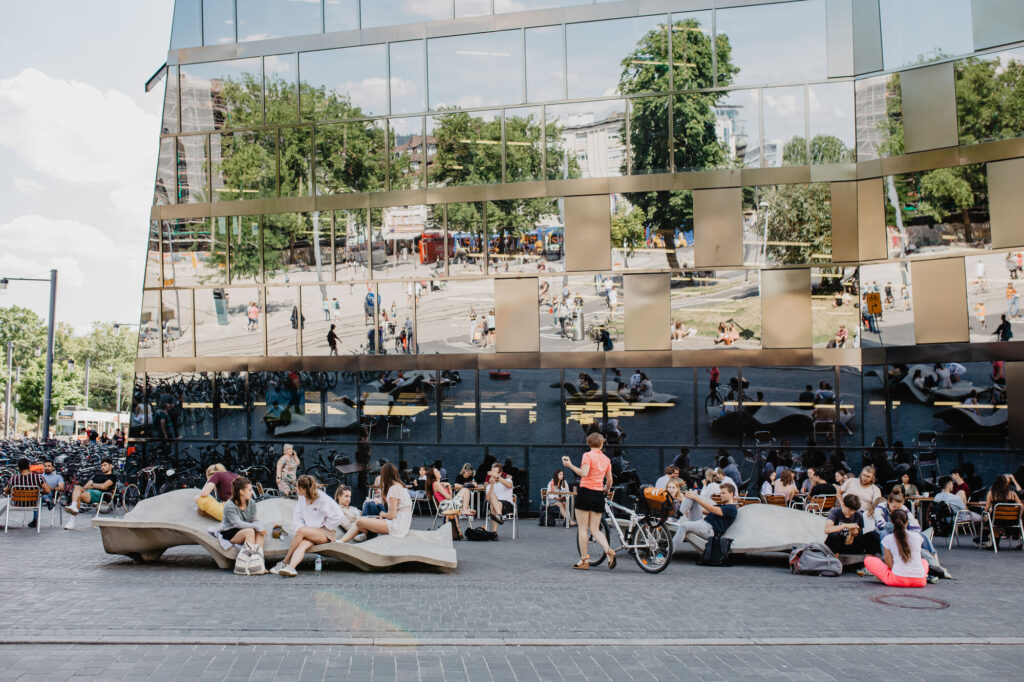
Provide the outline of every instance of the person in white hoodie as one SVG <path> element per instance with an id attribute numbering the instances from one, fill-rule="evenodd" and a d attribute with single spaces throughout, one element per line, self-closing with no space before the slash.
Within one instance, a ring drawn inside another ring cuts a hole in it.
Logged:
<path id="1" fill-rule="evenodd" d="M 271 569 L 271 573 L 294 578 L 297 574 L 296 568 L 303 559 L 306 551 L 314 546 L 334 541 L 338 527 L 344 521 L 344 514 L 340 507 L 331 497 L 321 490 L 319 484 L 313 476 L 303 475 L 298 480 L 296 485 L 298 493 L 293 518 L 296 530 L 285 559 Z"/>

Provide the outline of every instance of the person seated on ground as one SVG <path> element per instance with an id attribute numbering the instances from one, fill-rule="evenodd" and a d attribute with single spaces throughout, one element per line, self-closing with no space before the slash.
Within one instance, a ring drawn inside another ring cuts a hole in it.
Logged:
<path id="1" fill-rule="evenodd" d="M 462 465 L 462 468 L 455 478 L 454 489 L 458 491 L 468 487 L 468 488 L 472 488 L 476 486 L 475 477 L 475 472 L 471 464 L 467 462 Z"/>
<path id="2" fill-rule="evenodd" d="M 338 505 L 342 515 L 339 525 L 345 532 L 355 525 L 356 521 L 361 515 L 360 510 L 352 506 L 351 507 L 352 493 L 351 487 L 343 484 L 337 486 L 335 494 L 335 501 Z"/>
<path id="3" fill-rule="evenodd" d="M 296 569 L 303 559 L 307 550 L 314 546 L 334 541 L 344 516 L 340 507 L 320 486 L 316 479 L 309 474 L 298 477 L 296 502 L 293 513 L 293 520 L 295 531 L 284 559 L 275 565 L 269 572 L 286 577 L 295 577 L 297 573 Z"/>
<path id="4" fill-rule="evenodd" d="M 676 480 L 679 478 L 680 472 L 679 468 L 674 465 L 670 465 L 665 468 L 663 475 L 656 480 L 655 487 L 658 488 L 665 489 L 670 480 Z"/>
<path id="5" fill-rule="evenodd" d="M 900 477 L 900 482 L 897 487 L 903 495 L 907 498 L 917 497 L 920 496 L 920 491 L 913 481 L 912 470 L 907 470 L 902 473 Z"/>
<path id="6" fill-rule="evenodd" d="M 947 389 L 952 388 L 952 379 L 951 374 L 948 368 L 940 363 L 934 363 L 932 370 L 936 378 L 936 389 Z"/>
<path id="7" fill-rule="evenodd" d="M 1022 502 L 1015 491 L 1011 489 L 1010 479 L 1008 475 L 1003 474 L 996 477 L 986 496 L 984 512 L 991 515 L 996 504 L 1014 504 L 1022 507 Z M 988 524 L 982 524 L 982 547 L 991 547 L 992 538 L 988 536 Z M 1016 521 L 1012 526 L 1008 526 L 1003 529 L 1003 533 L 1007 535 L 1007 529 L 1017 527 Z M 993 520 L 993 524 L 997 529 L 1001 524 Z M 1021 543 L 1024 547 L 1024 537 L 1020 537 Z"/>
<path id="8" fill-rule="evenodd" d="M 814 469 L 809 471 L 809 479 L 813 482 L 808 492 L 810 497 L 825 496 L 833 496 L 837 494 L 838 488 L 836 484 L 827 481 L 831 475 L 827 470 L 818 471 Z"/>
<path id="9" fill-rule="evenodd" d="M 199 513 L 215 520 L 223 521 L 223 500 L 229 499 L 231 494 L 231 486 L 237 475 L 227 471 L 223 464 L 217 463 L 207 467 L 206 472 L 207 482 L 194 499 Z M 210 495 L 216 490 L 216 499 Z"/>
<path id="10" fill-rule="evenodd" d="M 100 468 L 101 473 L 93 476 L 84 486 L 76 485 L 73 490 L 71 503 L 63 508 L 71 515 L 64 528 L 71 531 L 75 528 L 75 521 L 80 509 L 80 505 L 89 504 L 99 504 L 104 493 L 113 493 L 117 483 L 117 477 L 113 472 L 113 462 L 108 456 L 101 460 Z"/>
<path id="11" fill-rule="evenodd" d="M 916 369 L 913 374 L 912 381 L 913 385 L 920 390 L 926 392 L 926 393 L 930 392 L 930 388 L 926 386 L 925 379 L 920 369 Z"/>
<path id="12" fill-rule="evenodd" d="M 427 472 L 426 483 L 426 489 L 432 497 L 436 505 L 440 507 L 442 512 L 467 510 L 471 514 L 471 492 L 463 487 L 458 491 L 454 491 L 449 483 L 443 480 L 439 470 L 435 467 L 431 467 Z"/>
<path id="13" fill-rule="evenodd" d="M 908 526 L 910 517 L 906 511 L 901 508 L 891 512 L 893 531 L 882 539 L 880 545 L 884 553 L 884 560 L 874 556 L 867 556 L 864 560 L 864 568 L 886 585 L 892 587 L 923 587 L 928 581 L 928 562 L 921 557 L 923 537 L 921 534 L 909 531 Z"/>
<path id="14" fill-rule="evenodd" d="M 875 483 L 875 468 L 869 465 L 862 468 L 858 478 L 850 478 L 843 482 L 840 488 L 841 495 L 853 494 L 859 498 L 860 504 L 858 508 L 868 515 L 872 513 L 874 501 L 883 496 L 881 490 Z"/>
<path id="15" fill-rule="evenodd" d="M 346 532 L 339 542 L 347 542 L 353 539 L 359 532 L 371 532 L 383 535 L 392 535 L 396 537 L 405 537 L 409 531 L 412 519 L 412 502 L 408 491 L 399 479 L 398 472 L 394 465 L 386 462 L 380 471 L 381 489 L 387 491 L 384 497 L 387 501 L 387 511 L 382 512 L 379 517 L 361 517 L 356 520 L 356 524 Z"/>
<path id="16" fill-rule="evenodd" d="M 253 498 L 254 494 L 251 483 L 247 478 L 239 476 L 232 483 L 232 488 L 229 500 L 225 502 L 223 510 L 223 520 L 218 530 L 221 538 L 233 544 L 247 545 L 251 550 L 255 550 L 262 557 L 264 553 L 264 547 L 266 531 L 257 519 L 257 506 Z M 261 564 L 261 573 L 265 573 L 265 567 Z"/>
<path id="17" fill-rule="evenodd" d="M 687 533 L 691 533 L 704 539 L 723 535 L 736 518 L 739 509 L 735 503 L 736 489 L 731 483 L 726 482 L 720 485 L 720 502 L 716 504 L 691 491 L 685 493 L 684 498 L 699 506 L 704 513 L 703 519 L 695 520 L 682 520 L 678 522 L 678 526 L 673 539 L 674 546 L 679 546 L 684 540 Z"/>
<path id="18" fill-rule="evenodd" d="M 826 519 L 824 531 L 826 535 L 826 546 L 836 554 L 880 554 L 880 543 L 878 532 L 864 533 L 864 519 L 859 510 L 861 505 L 860 498 L 852 493 L 843 495 L 839 500 L 839 505 L 833 508 Z"/>
<path id="19" fill-rule="evenodd" d="M 566 502 L 568 498 L 565 494 L 569 492 L 568 482 L 565 477 L 565 471 L 561 468 L 557 468 L 554 472 L 547 486 L 547 504 L 557 506 L 563 519 L 568 519 L 568 524 L 571 528 L 577 525 L 575 521 L 570 519 L 567 510 Z"/>
<path id="20" fill-rule="evenodd" d="M 491 521 L 495 522 L 494 531 L 498 530 L 496 526 L 504 523 L 503 515 L 513 512 L 513 482 L 510 476 L 503 473 L 502 465 L 495 461 L 485 482 L 486 486 L 485 496 L 487 501 L 489 511 L 485 525 L 485 530 L 490 530 Z"/>
<path id="21" fill-rule="evenodd" d="M 814 398 L 814 392 L 812 384 L 807 384 L 804 391 L 801 392 L 798 397 L 797 402 L 800 403 L 799 408 L 805 410 L 810 410 L 813 408 Z"/>
<path id="22" fill-rule="evenodd" d="M 577 387 L 581 393 L 591 393 L 597 391 L 598 387 L 597 383 L 591 375 L 585 372 L 581 372 L 578 376 Z"/>
<path id="23" fill-rule="evenodd" d="M 979 525 L 982 521 L 982 515 L 972 510 L 968 510 L 967 505 L 967 495 L 962 491 L 956 491 L 953 478 L 946 476 L 940 478 L 938 482 L 938 486 L 941 491 L 934 496 L 934 504 L 944 503 L 948 505 L 950 509 L 954 514 L 964 511 L 968 511 L 971 523 Z"/>
<path id="24" fill-rule="evenodd" d="M 777 481 L 777 472 L 773 469 L 768 471 L 762 484 L 759 494 L 763 496 L 775 494 L 775 484 Z"/>
<path id="25" fill-rule="evenodd" d="M 683 321 L 677 321 L 671 324 L 671 340 L 681 340 L 691 335 L 691 330 L 689 330 Z"/>
<path id="26" fill-rule="evenodd" d="M 795 484 L 795 477 L 792 469 L 782 469 L 781 474 L 774 484 L 774 494 L 783 496 L 787 505 L 792 501 L 793 497 L 797 494 L 798 490 Z"/>
<path id="27" fill-rule="evenodd" d="M 23 457 L 18 459 L 17 464 L 18 473 L 11 478 L 8 485 L 4 488 L 3 493 L 9 496 L 13 487 L 35 487 L 43 494 L 49 494 L 54 490 L 46 481 L 43 474 L 31 471 L 31 463 L 27 458 Z M 35 527 L 37 523 L 37 516 L 35 513 L 28 525 L 30 527 Z"/>

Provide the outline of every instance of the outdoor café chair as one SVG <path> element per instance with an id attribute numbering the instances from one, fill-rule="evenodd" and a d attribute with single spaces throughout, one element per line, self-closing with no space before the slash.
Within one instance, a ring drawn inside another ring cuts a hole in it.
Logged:
<path id="1" fill-rule="evenodd" d="M 766 504 L 784 507 L 786 507 L 786 501 L 783 495 L 770 494 L 766 494 L 761 496 L 763 500 Z"/>
<path id="2" fill-rule="evenodd" d="M 808 499 L 804 510 L 810 512 L 823 516 L 828 514 L 832 509 L 836 502 L 836 495 L 818 495 Z"/>
<path id="3" fill-rule="evenodd" d="M 998 553 L 998 538 L 996 531 L 1003 535 L 1010 537 L 1009 531 L 1015 530 L 1024 544 L 1024 525 L 1022 525 L 1022 512 L 1024 508 L 1015 503 L 996 503 L 990 512 L 985 512 L 983 522 L 988 524 L 990 538 L 994 552 Z"/>
<path id="4" fill-rule="evenodd" d="M 959 532 L 962 530 L 969 531 L 971 536 L 979 536 L 980 534 L 974 523 L 971 519 L 971 511 L 966 509 L 956 511 L 953 517 L 952 528 L 947 549 L 952 549 L 954 538 L 959 547 Z"/>
<path id="5" fill-rule="evenodd" d="M 42 498 L 41 489 L 37 486 L 13 486 L 11 489 L 5 516 L 5 525 L 4 532 L 7 533 L 11 511 L 26 513 L 31 512 L 37 513 L 41 518 L 42 512 Z M 40 532 L 41 522 L 37 522 L 36 527 L 37 534 Z"/>

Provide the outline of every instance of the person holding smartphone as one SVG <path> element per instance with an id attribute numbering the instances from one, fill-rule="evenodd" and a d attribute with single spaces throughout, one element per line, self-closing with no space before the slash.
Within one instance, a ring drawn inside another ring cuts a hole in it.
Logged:
<path id="1" fill-rule="evenodd" d="M 587 547 L 591 535 L 604 551 L 609 560 L 609 569 L 614 569 L 616 565 L 616 557 L 600 527 L 600 522 L 604 513 L 604 498 L 610 491 L 613 483 L 610 459 L 601 451 L 605 441 L 604 436 L 597 432 L 589 434 L 586 441 L 590 450 L 583 455 L 580 468 L 574 465 L 568 456 L 563 456 L 562 461 L 564 465 L 580 477 L 580 485 L 576 502 L 575 513 L 578 526 L 578 540 L 581 559 L 572 568 L 580 570 L 589 570 L 590 560 Z"/>

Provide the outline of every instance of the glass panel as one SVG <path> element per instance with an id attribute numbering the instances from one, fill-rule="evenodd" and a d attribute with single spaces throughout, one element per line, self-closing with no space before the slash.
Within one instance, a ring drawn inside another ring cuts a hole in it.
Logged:
<path id="1" fill-rule="evenodd" d="M 496 335 L 500 330 L 495 330 L 494 297 L 493 280 L 449 280 L 441 295 L 428 295 L 420 299 L 417 308 L 417 329 L 420 336 L 419 351 L 424 354 L 437 353 L 454 353 L 493 352 Z"/>
<path id="2" fill-rule="evenodd" d="M 506 165 L 506 182 L 514 182 L 543 180 L 540 139 L 542 134 L 542 109 L 538 107 L 505 109 Z"/>
<path id="3" fill-rule="evenodd" d="M 268 39 L 286 36 L 295 36 L 321 33 L 321 4 L 320 0 L 297 2 L 293 0 L 237 0 L 238 37 L 239 42 Z"/>
<path id="4" fill-rule="evenodd" d="M 447 225 L 450 260 L 449 273 L 453 276 L 479 274 L 484 272 L 484 260 L 485 256 L 484 243 L 483 204 L 478 202 L 447 205 Z"/>
<path id="5" fill-rule="evenodd" d="M 213 174 L 213 191 L 214 201 L 248 200 L 275 197 L 277 193 L 276 180 L 276 136 L 273 130 L 241 132 L 212 135 L 210 139 Z"/>
<path id="6" fill-rule="evenodd" d="M 560 397 L 558 389 L 560 378 L 560 370 L 533 370 L 514 370 L 507 381 L 494 381 L 485 378 L 480 389 L 481 411 L 481 432 L 487 434 L 487 440 L 494 442 L 533 443 L 557 443 L 560 439 Z"/>
<path id="7" fill-rule="evenodd" d="M 670 266 L 670 255 L 675 256 L 676 247 L 687 243 L 681 227 L 675 227 L 668 220 L 668 216 L 650 221 L 645 218 L 644 211 L 626 200 L 619 197 L 615 202 L 612 220 L 612 268 L 617 271 L 663 269 L 671 267 L 679 268 L 684 262 L 672 257 Z"/>
<path id="8" fill-rule="evenodd" d="M 331 281 L 330 260 L 317 245 L 329 243 L 330 225 L 321 219 L 319 214 L 291 213 L 264 216 L 263 238 L 264 268 L 267 283 L 285 282 Z"/>
<path id="9" fill-rule="evenodd" d="M 266 118 L 266 123 L 289 123 L 298 120 L 297 59 L 296 54 L 284 54 L 264 56 L 264 63 Z"/>
<path id="10" fill-rule="evenodd" d="M 629 138 L 631 149 L 631 174 L 670 173 L 668 119 L 669 97 L 650 97 L 630 100 L 630 127 Z M 625 133 L 625 126 L 622 126 L 620 135 Z"/>
<path id="11" fill-rule="evenodd" d="M 147 243 L 147 258 L 145 270 L 144 287 L 158 287 L 163 286 L 161 268 L 161 259 L 160 234 L 161 226 L 158 221 L 151 221 L 150 226 Z"/>
<path id="12" fill-rule="evenodd" d="M 312 195 L 313 174 L 312 165 L 314 130 L 312 126 L 279 128 L 280 159 L 279 180 L 281 197 L 302 197 Z"/>
<path id="13" fill-rule="evenodd" d="M 189 290 L 164 290 L 162 294 L 162 300 L 161 323 L 163 331 L 163 337 L 164 357 L 194 357 L 193 336 L 193 292 Z"/>
<path id="14" fill-rule="evenodd" d="M 866 347 L 883 345 L 892 346 L 913 346 L 915 342 L 912 303 L 912 286 L 910 265 L 906 261 L 862 266 L 860 274 L 862 294 L 875 293 L 880 295 L 882 306 L 882 315 L 867 315 L 866 295 L 862 305 L 862 312 L 865 326 L 862 332 L 862 346 Z"/>
<path id="15" fill-rule="evenodd" d="M 884 69 L 889 70 L 912 64 L 921 64 L 951 56 L 972 53 L 973 47 L 971 0 L 880 0 L 883 59 Z"/>
<path id="16" fill-rule="evenodd" d="M 196 320 L 199 355 L 208 357 L 233 356 L 263 356 L 263 338 L 261 321 L 263 306 L 261 288 L 213 288 L 215 289 L 196 289 Z"/>
<path id="17" fill-rule="evenodd" d="M 385 189 L 385 134 L 383 121 L 367 121 L 324 125 L 318 126 L 316 130 L 316 182 L 318 195 L 327 195 L 348 192 L 371 192 Z"/>
<path id="18" fill-rule="evenodd" d="M 477 413 L 476 388 L 477 372 L 473 370 L 460 370 L 456 369 L 442 373 L 442 400 L 441 404 L 442 422 L 441 439 L 443 443 L 476 443 L 476 421 Z M 449 471 L 449 476 L 454 481 L 453 474 Z M 465 455 L 462 460 L 469 456 Z"/>
<path id="19" fill-rule="evenodd" d="M 414 299 L 420 301 L 433 295 L 440 295 L 440 289 L 435 290 L 429 285 L 425 288 L 411 286 L 413 282 L 390 282 L 378 284 L 378 293 L 380 297 L 380 326 L 383 333 L 383 348 L 389 354 L 406 354 L 414 351 Z"/>
<path id="20" fill-rule="evenodd" d="M 190 132 L 258 125 L 263 123 L 262 79 L 262 61 L 259 57 L 226 61 L 181 65 L 182 132 Z"/>
<path id="21" fill-rule="evenodd" d="M 210 201 L 207 178 L 207 136 L 192 135 L 177 138 L 177 188 L 178 196 L 177 203 L 205 203 Z"/>
<path id="22" fill-rule="evenodd" d="M 563 246 L 564 230 L 560 219 L 557 200 L 550 198 L 506 200 L 488 203 L 487 218 L 490 249 L 491 271 L 498 273 L 532 273 L 559 269 L 557 263 L 564 260 Z"/>
<path id="23" fill-rule="evenodd" d="M 253 283 L 262 281 L 260 249 L 260 239 L 259 216 L 214 217 L 218 234 L 228 234 L 230 242 L 230 276 L 233 283 L 245 282 Z"/>
<path id="24" fill-rule="evenodd" d="M 761 304 L 759 293 L 759 272 L 755 270 L 725 271 L 686 271 L 672 278 L 671 310 L 672 320 L 672 349 L 679 350 L 718 348 L 760 348 Z"/>
<path id="25" fill-rule="evenodd" d="M 548 147 L 547 154 L 548 180 L 575 178 L 616 177 L 621 175 L 625 151 L 622 133 L 625 116 L 625 100 L 604 101 L 555 105 L 546 107 Z"/>
<path id="26" fill-rule="evenodd" d="M 501 111 L 492 112 L 453 113 L 440 116 L 428 117 L 428 138 L 436 139 L 437 153 L 429 167 L 429 182 L 431 187 L 500 183 L 502 179 Z"/>
<path id="27" fill-rule="evenodd" d="M 166 83 L 165 88 L 164 105 L 163 107 L 161 132 L 165 134 L 170 133 L 177 133 L 179 129 L 179 78 L 177 66 L 168 66 L 165 78 Z"/>
<path id="28" fill-rule="evenodd" d="M 567 80 L 568 96 L 572 98 L 597 97 L 668 89 L 667 28 L 665 15 L 650 16 L 572 24 L 566 25 Z"/>
<path id="29" fill-rule="evenodd" d="M 365 209 L 352 210 L 335 212 L 335 251 L 336 279 L 341 280 L 361 280 L 369 278 L 369 255 L 367 251 L 367 215 Z"/>
<path id="30" fill-rule="evenodd" d="M 175 0 L 170 45 L 171 50 L 202 45 L 202 17 L 200 0 Z"/>
<path id="31" fill-rule="evenodd" d="M 787 88 L 771 88 L 763 90 L 764 102 L 764 143 L 761 167 L 769 168 L 782 166 L 807 165 L 806 125 L 803 87 L 789 87 Z"/>
<path id="32" fill-rule="evenodd" d="M 386 80 L 386 61 L 385 46 L 380 44 L 303 53 L 299 54 L 301 110 L 304 120 L 331 120 L 343 118 L 352 118 L 387 113 Z"/>
<path id="33" fill-rule="evenodd" d="M 221 283 L 225 282 L 226 258 L 226 232 L 216 234 L 212 232 L 210 218 L 193 218 L 191 219 L 163 221 L 164 278 L 166 286 L 190 286 Z"/>
<path id="34" fill-rule="evenodd" d="M 212 374 L 202 372 L 173 375 L 176 380 L 173 389 L 179 397 L 181 404 L 180 424 L 177 430 L 180 438 L 191 438 L 208 439 L 213 437 L 213 393 Z"/>
<path id="35" fill-rule="evenodd" d="M 856 274 L 856 268 L 812 268 L 812 330 L 814 348 L 860 348 L 859 283 Z"/>
<path id="36" fill-rule="evenodd" d="M 955 67 L 960 144 L 970 144 L 1013 138 L 1024 136 L 1024 118 L 1016 104 L 1021 101 L 1024 84 L 1024 49 L 1018 49 L 957 61 Z"/>
<path id="37" fill-rule="evenodd" d="M 266 310 L 268 345 L 268 354 L 273 357 L 300 355 L 299 350 L 299 333 L 306 326 L 306 311 L 299 311 L 299 287 L 288 287 L 269 287 L 266 293 Z M 314 309 L 311 313 L 315 316 L 318 310 Z"/>
<path id="38" fill-rule="evenodd" d="M 765 84 L 826 78 L 827 58 L 825 40 L 825 0 L 808 0 L 804 2 L 791 2 L 752 7 L 740 7 L 716 10 L 716 19 L 719 84 Z M 771 59 L 764 58 L 768 54 L 773 55 Z"/>
<path id="39" fill-rule="evenodd" d="M 224 440 L 245 440 L 247 436 L 247 410 L 246 389 L 246 377 L 244 372 L 218 372 L 216 376 L 215 392 L 216 396 L 216 414 L 218 438 Z"/>
<path id="40" fill-rule="evenodd" d="M 757 188 L 758 210 L 746 216 L 749 225 L 747 245 L 754 241 L 758 253 L 747 253 L 745 259 L 746 263 L 777 264 L 797 264 L 818 263 L 831 260 L 831 189 L 828 183 L 763 186 Z M 767 246 L 763 241 L 767 236 Z"/>
<path id="41" fill-rule="evenodd" d="M 254 438 L 272 437 L 281 442 L 315 439 L 322 433 L 321 420 L 321 395 L 316 374 L 300 373 L 297 369 L 290 372 L 274 372 L 250 373 L 250 398 L 252 402 L 252 430 Z M 275 461 L 280 453 L 275 445 L 271 461 Z M 305 452 L 304 456 L 313 462 L 312 452 Z"/>
<path id="42" fill-rule="evenodd" d="M 868 434 L 866 433 L 865 410 L 862 399 L 862 384 L 861 369 L 854 367 L 840 367 L 840 383 L 838 388 L 840 403 L 840 413 L 839 444 L 848 448 L 866 445 L 865 438 Z"/>
<path id="43" fill-rule="evenodd" d="M 215 45 L 235 42 L 234 9 L 234 0 L 203 0 L 203 45 Z"/>
<path id="44" fill-rule="evenodd" d="M 697 394 L 696 399 L 698 406 L 698 440 L 701 445 L 725 445 L 738 446 L 741 435 L 740 418 L 738 403 L 741 390 L 736 367 L 698 367 Z M 718 466 L 716 457 L 712 466 Z M 747 394 L 746 398 L 750 400 L 754 397 Z M 749 380 L 743 383 L 749 387 Z"/>
<path id="45" fill-rule="evenodd" d="M 455 17 L 483 16 L 491 14 L 491 4 L 490 0 L 455 0 Z"/>
<path id="46" fill-rule="evenodd" d="M 997 332 L 1005 315 L 1010 326 L 1020 315 L 1020 297 L 1017 267 L 1019 252 L 974 254 L 965 258 L 965 275 L 967 283 L 967 303 L 969 312 L 970 338 L 973 343 L 1003 341 L 1003 335 Z"/>
<path id="47" fill-rule="evenodd" d="M 426 154 L 426 163 L 429 165 L 436 150 L 436 141 L 429 137 L 427 139 L 426 149 L 424 149 L 423 124 L 423 117 L 389 119 L 389 147 L 391 151 L 391 161 L 389 169 L 391 190 L 422 188 L 424 155 Z"/>
<path id="48" fill-rule="evenodd" d="M 154 196 L 154 205 L 165 205 L 175 203 L 175 160 L 176 138 L 161 138 L 159 151 L 157 172 Z"/>
<path id="49" fill-rule="evenodd" d="M 362 19 L 362 29 L 405 23 L 416 23 L 452 18 L 452 5 L 451 0 L 418 0 L 412 3 L 405 0 L 373 0 L 361 3 Z"/>
<path id="50" fill-rule="evenodd" d="M 628 435 L 628 444 L 671 444 L 692 442 L 693 433 L 693 374 L 690 368 L 642 368 L 636 370 L 628 378 L 608 373 L 604 394 L 608 402 L 608 424 L 602 423 L 614 443 L 615 439 L 616 423 L 618 431 Z M 650 466 L 650 474 L 655 474 L 656 466 Z M 667 457 L 674 457 L 676 452 L 666 452 Z M 642 480 L 655 480 L 657 476 L 649 476 Z M 643 460 L 650 459 L 645 453 Z M 635 463 L 640 458 L 633 456 Z"/>
<path id="51" fill-rule="evenodd" d="M 745 442 L 749 442 L 758 431 L 758 441 L 774 444 L 784 439 L 799 442 L 814 438 L 822 448 L 835 443 L 835 408 L 836 395 L 834 367 L 778 367 L 774 368 L 743 368 L 744 390 L 743 429 Z M 799 466 L 800 462 L 789 462 L 784 455 L 781 461 L 776 460 L 775 465 Z M 842 419 L 852 419 L 854 414 L 851 409 Z M 740 462 L 744 476 L 747 471 Z"/>
<path id="52" fill-rule="evenodd" d="M 493 0 L 494 12 L 497 14 L 530 10 L 569 6 L 584 4 L 590 4 L 593 0 Z"/>
<path id="53" fill-rule="evenodd" d="M 444 107 L 466 108 L 522 102 L 522 39 L 520 31 L 500 31 L 490 33 L 428 39 L 428 56 L 429 108 L 435 110 Z"/>
<path id="54" fill-rule="evenodd" d="M 303 332 L 303 354 L 311 356 L 342 355 L 358 354 L 367 341 L 366 317 L 363 310 L 366 291 L 363 285 L 323 285 L 303 287 L 303 313 L 308 317 Z M 336 351 L 332 352 L 330 334 L 333 325 Z"/>
<path id="55" fill-rule="evenodd" d="M 903 133 L 901 115 L 901 93 L 899 75 L 893 74 L 889 76 L 881 76 L 855 81 L 857 156 L 858 161 L 864 161 L 903 154 Z"/>
<path id="56" fill-rule="evenodd" d="M 711 57 L 712 43 L 712 12 L 711 10 L 672 14 L 672 42 L 674 78 L 673 85 L 675 90 L 714 87 L 714 74 Z M 726 72 L 722 72 L 721 86 L 731 82 L 731 75 Z M 720 50 L 719 57 L 726 55 Z"/>
<path id="57" fill-rule="evenodd" d="M 708 168 L 737 167 L 762 168 L 762 150 L 760 140 L 760 92 L 756 90 L 742 90 L 727 93 L 720 99 L 711 103 L 714 113 L 714 126 L 720 147 L 724 152 L 724 158 L 716 151 L 702 152 L 699 146 L 688 147 L 693 150 L 687 153 L 687 158 L 695 157 Z M 691 111 L 697 106 L 698 119 L 707 128 L 706 109 L 707 103 L 701 101 L 707 96 L 696 94 L 685 96 Z M 680 170 L 680 155 L 677 147 L 676 158 L 676 170 Z M 680 140 L 680 133 L 676 132 L 677 146 Z"/>
<path id="58" fill-rule="evenodd" d="M 390 59 L 390 78 L 391 112 L 396 114 L 420 112 L 426 110 L 425 71 L 425 46 L 423 40 L 389 43 Z"/>
<path id="59" fill-rule="evenodd" d="M 374 277 L 388 279 L 443 275 L 444 258 L 443 206 L 432 206 L 420 205 L 387 208 L 373 214 L 375 219 L 379 217 L 382 222 L 373 226 L 374 241 L 381 240 L 384 246 L 383 257 L 373 261 Z"/>
<path id="60" fill-rule="evenodd" d="M 159 309 L 160 291 L 143 291 L 140 318 L 140 327 L 138 341 L 138 357 L 142 358 L 155 357 L 160 357 L 161 353 L 160 342 Z"/>
<path id="61" fill-rule="evenodd" d="M 359 28 L 358 4 L 360 0 L 324 0 L 324 12 L 325 28 L 327 32 L 354 30 Z"/>
<path id="62" fill-rule="evenodd" d="M 527 101 L 534 102 L 563 99 L 565 95 L 565 75 L 564 70 L 565 56 L 562 26 L 546 26 L 548 27 L 530 28 L 525 30 L 526 50 L 526 67 Z"/>
<path id="63" fill-rule="evenodd" d="M 818 84 L 809 86 L 811 164 L 851 163 L 855 161 L 855 123 L 853 83 L 842 83 Z"/>
<path id="64" fill-rule="evenodd" d="M 621 291 L 621 281 L 617 288 L 612 276 L 569 275 L 542 277 L 539 284 L 540 323 L 541 352 L 577 351 L 593 351 L 600 350 L 599 340 L 602 329 L 608 329 L 616 349 L 622 349 L 623 329 L 621 320 L 611 321 L 607 291 L 615 288 L 617 300 Z M 575 382 L 576 371 L 566 370 L 566 381 Z"/>

